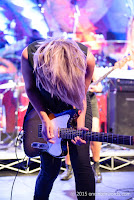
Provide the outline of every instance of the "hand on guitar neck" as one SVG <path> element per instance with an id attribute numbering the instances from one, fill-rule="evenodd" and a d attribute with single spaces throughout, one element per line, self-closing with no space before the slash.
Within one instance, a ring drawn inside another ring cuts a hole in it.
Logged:
<path id="1" fill-rule="evenodd" d="M 86 144 L 86 141 L 78 136 L 75 137 L 75 138 L 71 140 L 72 143 L 76 145 Z M 85 127 L 84 127 L 80 129 L 76 129 L 79 131 L 89 131 L 89 129 Z"/>

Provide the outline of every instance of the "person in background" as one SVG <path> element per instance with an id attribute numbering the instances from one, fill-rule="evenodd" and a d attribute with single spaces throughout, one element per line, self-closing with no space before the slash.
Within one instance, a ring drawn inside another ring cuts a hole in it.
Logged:
<path id="1" fill-rule="evenodd" d="M 100 128 L 99 113 L 98 105 L 96 95 L 95 93 L 101 93 L 103 88 L 101 82 L 100 82 L 96 85 L 92 85 L 89 88 L 89 92 L 86 94 L 90 96 L 92 111 L 92 117 L 93 115 L 92 122 L 92 132 L 100 132 Z M 101 146 L 102 143 L 100 142 L 91 141 L 90 143 L 90 147 L 92 152 L 93 165 L 93 169 L 95 174 L 95 179 L 96 183 L 101 183 L 102 179 L 102 177 L 99 165 L 100 156 Z M 99 78 L 97 70 L 97 67 L 96 67 L 93 74 L 92 81 L 93 82 L 97 81 Z"/>
<path id="2" fill-rule="evenodd" d="M 31 44 L 23 50 L 21 62 L 22 73 L 24 79 L 26 92 L 30 101 L 25 118 L 32 109 L 35 109 L 41 120 L 42 124 L 42 134 L 45 141 L 54 144 L 54 127 L 48 115 L 49 112 L 56 113 L 61 113 L 64 111 L 76 108 L 82 111 L 77 119 L 76 129 L 81 130 L 91 130 L 92 125 L 91 106 L 86 104 L 86 94 L 92 78 L 95 64 L 95 58 L 85 45 L 79 44 L 71 40 L 62 38 L 49 38 L 39 42 L 37 41 Z M 93 171 L 90 163 L 89 150 L 89 143 L 78 136 L 71 140 L 68 140 L 70 157 L 75 179 L 76 191 L 77 200 L 95 200 L 95 180 Z M 37 178 L 35 187 L 34 200 L 48 200 L 53 184 L 59 173 L 61 165 L 61 158 L 54 157 L 47 152 L 40 152 L 41 162 L 41 169 Z M 85 114 L 90 115 L 90 120 L 88 117 L 88 124 L 85 120 Z M 85 50 L 87 56 L 85 56 L 83 52 Z M 84 195 L 80 195 L 81 192 Z"/>
<path id="3" fill-rule="evenodd" d="M 97 100 L 95 93 L 101 93 L 103 88 L 101 83 L 99 82 L 98 84 L 93 86 L 93 85 L 90 86 L 88 91 L 87 94 L 87 99 L 90 99 L 91 102 L 92 112 L 92 132 L 100 132 L 100 131 L 99 112 Z M 95 179 L 96 183 L 100 183 L 102 181 L 102 177 L 99 165 L 100 156 L 101 146 L 101 142 L 90 141 L 90 147 L 92 151 L 93 164 L 93 168 L 95 175 Z M 70 158 L 68 153 L 66 157 L 65 158 L 65 165 L 66 169 L 62 175 L 61 176 L 61 180 L 65 181 L 71 179 L 73 175 L 73 170 L 71 164 Z M 97 67 L 95 67 L 92 79 L 92 82 L 94 82 L 98 80 L 99 78 L 97 70 Z M 88 121 L 88 115 L 86 115 L 86 121 Z M 88 101 L 87 101 L 87 106 L 90 102 Z M 68 151 L 69 153 L 69 150 Z"/>

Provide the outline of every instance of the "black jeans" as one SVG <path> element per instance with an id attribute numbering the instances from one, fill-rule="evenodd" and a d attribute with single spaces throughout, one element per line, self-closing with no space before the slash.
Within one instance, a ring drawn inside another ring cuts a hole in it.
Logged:
<path id="1" fill-rule="evenodd" d="M 92 168 L 90 164 L 89 151 L 89 144 L 84 144 L 80 146 L 75 145 L 70 142 L 72 141 L 69 141 L 69 149 L 71 162 L 73 169 L 75 178 L 76 188 L 76 193 L 78 200 L 94 200 L 95 198 L 96 197 L 92 196 L 95 192 L 95 183 L 94 174 L 92 170 Z M 37 178 L 36 182 L 35 191 L 35 195 L 34 199 L 37 200 L 47 200 L 49 199 L 49 195 L 51 191 L 53 184 L 59 173 L 61 164 L 61 159 L 52 157 L 52 156 L 47 153 L 43 152 L 41 156 L 41 169 Z"/>

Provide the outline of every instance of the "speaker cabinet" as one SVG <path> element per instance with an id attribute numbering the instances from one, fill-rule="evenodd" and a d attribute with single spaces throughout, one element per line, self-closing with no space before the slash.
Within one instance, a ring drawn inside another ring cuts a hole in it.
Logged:
<path id="1" fill-rule="evenodd" d="M 108 132 L 111 132 L 116 134 L 125 135 L 130 135 L 134 136 L 134 91 L 126 91 L 112 90 L 114 91 L 109 91 L 107 101 L 107 126 Z"/>

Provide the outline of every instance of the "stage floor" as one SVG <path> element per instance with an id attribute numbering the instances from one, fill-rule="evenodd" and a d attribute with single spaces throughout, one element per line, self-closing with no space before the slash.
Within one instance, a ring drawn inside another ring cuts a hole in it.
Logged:
<path id="1" fill-rule="evenodd" d="M 133 168 L 134 163 L 133 158 L 134 160 L 134 149 L 131 149 L 117 145 L 103 144 L 101 151 L 101 159 L 102 183 L 96 183 L 96 200 L 134 200 L 134 166 Z M 40 161 L 38 157 L 30 161 L 31 165 L 32 165 L 31 169 L 26 168 L 27 164 L 29 160 L 25 155 L 22 146 L 16 148 L 12 145 L 7 148 L 3 149 L 1 147 L 0 154 L 0 200 L 22 200 L 26 199 L 31 200 L 33 199 L 34 187 L 37 175 L 40 168 L 39 167 Z M 74 177 L 68 181 L 61 181 L 61 175 L 64 170 L 63 166 L 59 175 L 54 184 L 52 192 L 50 196 L 50 200 L 56 200 L 54 199 L 63 200 L 76 200 L 75 190 L 75 186 Z M 18 171 L 18 159 L 20 162 L 19 172 L 15 181 L 15 176 Z M 13 184 L 14 181 L 13 193 L 12 194 L 12 199 L 11 198 L 11 191 Z M 25 160 L 25 162 L 22 161 Z"/>
<path id="2" fill-rule="evenodd" d="M 102 183 L 97 183 L 96 186 L 96 200 L 133 200 L 134 198 L 134 171 L 131 166 L 128 166 L 125 171 L 117 170 L 119 171 L 108 171 L 102 170 Z M 34 188 L 35 183 L 36 179 L 38 173 L 27 174 L 23 174 L 19 173 L 15 181 L 15 177 L 16 173 L 13 171 L 7 171 L 3 170 L 5 171 L 0 171 L 0 200 L 33 200 Z M 76 200 L 75 189 L 74 177 L 71 179 L 67 181 L 60 181 L 61 175 L 60 173 L 54 184 L 54 186 L 50 196 L 50 200 Z M 11 196 L 11 189 L 12 187 L 14 181 L 14 185 L 12 195 L 12 199 Z"/>

